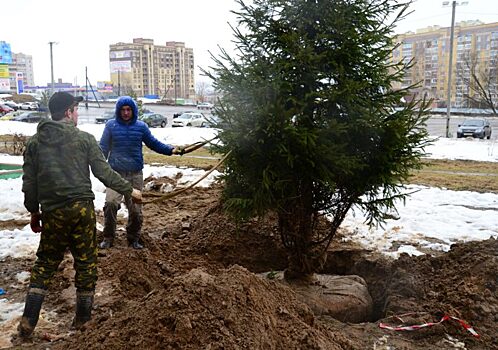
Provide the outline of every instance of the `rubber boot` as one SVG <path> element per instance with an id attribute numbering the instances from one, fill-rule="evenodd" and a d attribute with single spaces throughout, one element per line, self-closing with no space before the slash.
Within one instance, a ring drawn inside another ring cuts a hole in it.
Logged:
<path id="1" fill-rule="evenodd" d="M 44 289 L 31 287 L 28 291 L 25 304 L 24 312 L 18 327 L 19 335 L 20 337 L 25 338 L 29 337 L 33 332 L 36 326 L 38 321 L 41 308 L 43 302 L 47 291 Z"/>
<path id="2" fill-rule="evenodd" d="M 73 327 L 77 329 L 81 328 L 83 325 L 91 319 L 91 313 L 93 305 L 94 297 L 94 291 L 77 291 L 76 309 L 76 313 L 73 322 Z"/>

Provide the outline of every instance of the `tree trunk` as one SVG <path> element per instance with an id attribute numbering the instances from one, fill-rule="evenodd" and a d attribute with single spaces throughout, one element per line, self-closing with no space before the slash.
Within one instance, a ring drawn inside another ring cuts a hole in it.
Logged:
<path id="1" fill-rule="evenodd" d="M 289 202 L 286 208 L 279 212 L 279 228 L 283 243 L 287 250 L 288 256 L 288 267 L 285 272 L 285 279 L 290 280 L 302 280 L 304 284 L 311 282 L 315 279 L 314 274 L 325 262 L 326 256 L 319 248 L 313 245 L 313 221 L 314 217 L 313 204 L 313 198 L 311 186 L 302 186 L 301 196 Z"/>

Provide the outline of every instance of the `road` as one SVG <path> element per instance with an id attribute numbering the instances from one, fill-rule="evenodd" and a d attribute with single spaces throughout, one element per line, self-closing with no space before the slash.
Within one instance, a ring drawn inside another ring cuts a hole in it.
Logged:
<path id="1" fill-rule="evenodd" d="M 430 135 L 435 136 L 446 136 L 446 116 L 442 116 L 438 115 L 430 118 L 427 122 L 427 129 Z M 453 138 L 456 138 L 456 134 L 458 125 L 462 123 L 466 117 L 462 117 L 452 116 L 450 120 L 449 130 Z M 488 117 L 486 118 L 490 123 L 492 130 L 491 139 L 497 139 L 498 135 L 498 118 L 493 118 Z"/>
<path id="2" fill-rule="evenodd" d="M 144 107 L 156 113 L 160 113 L 168 118 L 168 127 L 171 127 L 173 116 L 173 114 L 188 111 L 196 111 L 208 114 L 211 112 L 204 110 L 199 110 L 194 106 L 169 106 L 163 105 L 147 104 Z M 88 109 L 85 108 L 83 104 L 80 104 L 79 113 L 79 123 L 95 123 L 95 117 L 104 113 L 105 110 L 114 110 L 114 103 L 102 103 L 100 108 L 94 103 L 90 103 Z M 446 116 L 436 115 L 427 120 L 427 129 L 430 135 L 435 136 L 445 136 L 446 132 Z M 452 116 L 450 120 L 450 132 L 455 139 L 458 125 L 462 123 L 465 117 L 460 117 Z M 494 118 L 488 118 L 493 129 L 491 139 L 496 139 L 498 136 L 498 119 Z"/>
<path id="3" fill-rule="evenodd" d="M 102 115 L 106 111 L 113 111 L 114 109 L 115 103 L 102 103 L 100 108 L 95 104 L 89 103 L 88 109 L 85 108 L 84 103 L 80 103 L 78 112 L 79 112 L 79 124 L 95 123 L 95 117 Z M 158 113 L 163 115 L 168 118 L 168 123 L 167 127 L 171 127 L 173 116 L 173 114 L 179 113 L 187 111 L 192 111 L 201 112 L 209 116 L 211 111 L 201 110 L 198 109 L 194 106 L 173 106 L 150 104 L 148 104 L 143 107 L 150 110 L 153 112 Z"/>

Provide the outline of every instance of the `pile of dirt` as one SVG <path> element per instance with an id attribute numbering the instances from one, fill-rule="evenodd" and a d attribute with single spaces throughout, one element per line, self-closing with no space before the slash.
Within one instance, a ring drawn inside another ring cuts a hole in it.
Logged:
<path id="1" fill-rule="evenodd" d="M 211 275 L 200 268 L 194 269 L 167 282 L 159 289 L 154 290 L 142 298 L 127 301 L 121 311 L 111 316 L 104 315 L 96 318 L 93 327 L 53 349 L 80 349 L 82 344 L 91 349 L 130 348 L 159 349 L 164 348 L 199 349 L 295 349 L 299 348 L 314 349 L 342 349 L 350 344 L 344 337 L 314 326 L 314 317 L 309 308 L 296 300 L 291 290 L 277 283 L 260 278 L 241 267 L 235 265 L 230 268 L 221 270 L 218 275 Z"/>
<path id="2" fill-rule="evenodd" d="M 391 281 L 388 287 L 388 295 L 386 309 L 388 313 L 396 314 L 415 311 L 420 312 L 427 312 L 438 317 L 447 314 L 465 320 L 473 325 L 481 336 L 480 340 L 470 337 L 470 344 L 476 344 L 486 343 L 498 348 L 498 240 L 494 239 L 466 244 L 455 244 L 448 253 L 436 258 L 428 256 L 412 257 L 404 255 L 394 263 Z M 469 333 L 462 327 L 456 326 L 454 322 L 436 329 L 461 338 L 468 337 Z"/>
<path id="3" fill-rule="evenodd" d="M 69 255 L 62 265 L 63 273 L 57 274 L 44 307 L 58 314 L 57 321 L 49 325 L 41 321 L 32 344 L 24 344 L 22 348 L 51 349 L 164 349 L 236 349 L 240 348 L 257 349 L 498 349 L 496 333 L 498 326 L 498 241 L 492 240 L 454 245 L 450 252 L 437 257 L 403 255 L 395 261 L 354 246 L 335 243 L 330 249 L 328 261 L 322 273 L 361 276 L 366 281 L 374 302 L 374 317 L 359 324 L 343 323 L 329 317 L 314 316 L 309 308 L 300 301 L 292 289 L 274 281 L 258 277 L 257 273 L 284 269 L 287 260 L 278 235 L 276 220 L 271 215 L 239 226 L 222 213 L 219 206 L 220 187 L 189 191 L 165 202 L 145 205 L 143 239 L 147 249 L 137 251 L 127 247 L 124 231 L 120 231 L 112 249 L 99 253 L 99 277 L 92 321 L 82 330 L 74 332 L 69 331 L 74 309 L 67 295 L 73 295 L 71 275 L 65 272 L 72 267 Z M 412 332 L 396 332 L 379 329 L 379 321 L 397 323 L 388 316 L 407 313 L 420 312 L 403 320 L 416 323 L 437 320 L 443 312 L 464 319 L 482 336 L 478 340 L 455 322 L 446 322 L 434 327 Z"/>

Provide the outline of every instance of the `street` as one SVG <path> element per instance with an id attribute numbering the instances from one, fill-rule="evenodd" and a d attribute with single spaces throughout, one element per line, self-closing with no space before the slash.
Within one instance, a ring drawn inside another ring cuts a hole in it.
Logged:
<path id="1" fill-rule="evenodd" d="M 114 110 L 115 103 L 110 103 L 106 102 L 101 104 L 100 109 L 96 103 L 89 103 L 88 109 L 84 108 L 84 103 L 80 104 L 79 113 L 79 123 L 84 124 L 91 123 L 95 123 L 95 118 L 108 110 Z M 171 127 L 173 116 L 173 114 L 188 111 L 192 111 L 201 112 L 205 114 L 210 114 L 210 112 L 205 110 L 200 110 L 193 106 L 174 106 L 150 104 L 147 104 L 143 107 L 157 113 L 162 114 L 168 118 L 168 123 L 167 127 Z M 435 115 L 427 121 L 427 128 L 431 136 L 445 136 L 446 132 L 446 116 Z M 453 138 L 455 138 L 458 125 L 461 124 L 466 117 L 462 117 L 452 116 L 450 120 L 450 132 Z M 498 118 L 488 118 L 493 130 L 491 137 L 491 139 L 496 139 L 498 135 Z"/>
<path id="2" fill-rule="evenodd" d="M 84 103 L 80 103 L 78 113 L 79 111 L 79 123 L 82 124 L 95 123 L 95 117 L 102 115 L 106 111 L 113 111 L 114 109 L 115 103 L 101 102 L 101 107 L 99 108 L 96 103 L 89 103 L 88 109 L 85 108 Z M 183 112 L 190 111 L 200 112 L 206 115 L 210 116 L 210 111 L 202 110 L 196 108 L 196 106 L 171 106 L 165 105 L 147 104 L 142 107 L 153 112 L 161 114 L 168 118 L 168 122 L 167 127 L 171 127 L 172 122 L 174 114 Z"/>

